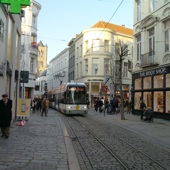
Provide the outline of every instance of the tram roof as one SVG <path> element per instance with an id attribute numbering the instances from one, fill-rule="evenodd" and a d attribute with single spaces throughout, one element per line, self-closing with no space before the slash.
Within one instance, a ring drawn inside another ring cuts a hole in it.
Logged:
<path id="1" fill-rule="evenodd" d="M 75 83 L 72 82 L 70 83 L 65 84 L 68 86 L 87 86 L 83 83 L 77 83 L 73 82 Z"/>

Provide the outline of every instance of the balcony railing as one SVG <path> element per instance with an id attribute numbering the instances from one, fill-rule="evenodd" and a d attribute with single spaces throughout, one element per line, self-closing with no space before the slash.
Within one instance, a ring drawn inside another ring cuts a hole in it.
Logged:
<path id="1" fill-rule="evenodd" d="M 158 64 L 155 59 L 155 51 L 153 51 L 143 54 L 141 54 L 141 67 L 148 67 L 154 65 L 158 65 Z"/>

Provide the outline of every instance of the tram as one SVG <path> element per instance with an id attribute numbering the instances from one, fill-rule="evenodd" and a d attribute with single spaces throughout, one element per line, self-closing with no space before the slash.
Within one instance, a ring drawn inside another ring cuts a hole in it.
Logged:
<path id="1" fill-rule="evenodd" d="M 50 106 L 56 109 L 65 114 L 87 114 L 87 108 L 86 89 L 86 85 L 83 83 L 67 83 L 62 85 L 57 88 L 53 89 L 54 90 L 46 94 L 49 99 L 50 101 Z"/>

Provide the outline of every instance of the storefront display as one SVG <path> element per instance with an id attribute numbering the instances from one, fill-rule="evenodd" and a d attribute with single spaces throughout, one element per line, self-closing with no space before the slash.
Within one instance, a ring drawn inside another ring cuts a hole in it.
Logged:
<path id="1" fill-rule="evenodd" d="M 156 117 L 165 118 L 170 119 L 170 71 L 170 66 L 166 67 L 160 68 L 158 68 L 151 70 L 144 71 L 132 75 L 132 86 L 134 87 L 132 93 L 133 93 L 132 98 L 133 103 L 134 101 L 134 113 L 139 112 L 140 108 L 140 100 L 144 100 L 147 107 L 152 108 Z"/>

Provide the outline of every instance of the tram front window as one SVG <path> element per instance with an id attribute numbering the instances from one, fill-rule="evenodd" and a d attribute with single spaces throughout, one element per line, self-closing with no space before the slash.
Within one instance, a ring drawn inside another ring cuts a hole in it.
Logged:
<path id="1" fill-rule="evenodd" d="M 84 87 L 69 87 L 67 93 L 67 103 L 72 104 L 86 104 L 86 91 Z"/>

